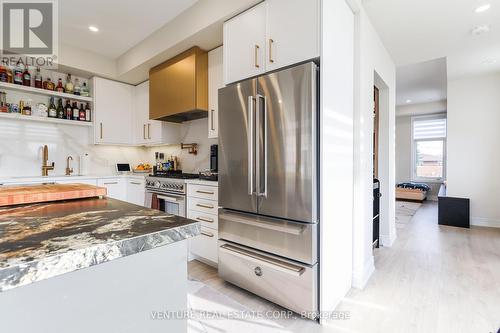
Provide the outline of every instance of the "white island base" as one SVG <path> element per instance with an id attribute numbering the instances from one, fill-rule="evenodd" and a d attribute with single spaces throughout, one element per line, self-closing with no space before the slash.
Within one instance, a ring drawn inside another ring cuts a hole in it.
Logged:
<path id="1" fill-rule="evenodd" d="M 187 332 L 187 319 L 166 319 L 164 313 L 187 310 L 187 239 L 83 269 L 19 287 L 0 293 L 0 313 L 1 331 L 23 333 L 79 333 L 102 332 L 111 333 L 146 332 L 150 333 L 163 332 Z"/>

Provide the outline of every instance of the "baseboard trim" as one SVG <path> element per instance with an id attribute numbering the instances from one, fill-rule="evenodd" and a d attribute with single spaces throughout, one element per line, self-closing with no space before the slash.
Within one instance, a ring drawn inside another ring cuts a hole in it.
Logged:
<path id="1" fill-rule="evenodd" d="M 395 231 L 392 236 L 390 235 L 379 235 L 380 239 L 380 245 L 384 247 L 392 247 L 396 239 Z"/>
<path id="2" fill-rule="evenodd" d="M 488 218 L 472 217 L 471 218 L 470 223 L 472 226 L 491 227 L 496 228 L 500 228 L 500 220 L 492 219 Z"/>
<path id="3" fill-rule="evenodd" d="M 369 279 L 373 273 L 375 269 L 374 264 L 374 259 L 372 255 L 366 263 L 365 261 L 365 264 L 363 268 L 363 271 L 353 271 L 352 282 L 352 287 L 358 289 L 364 289 Z"/>

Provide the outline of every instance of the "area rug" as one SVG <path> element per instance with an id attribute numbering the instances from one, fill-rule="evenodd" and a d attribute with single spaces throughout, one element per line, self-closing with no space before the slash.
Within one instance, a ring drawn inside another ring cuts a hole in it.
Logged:
<path id="1" fill-rule="evenodd" d="M 402 228 L 406 227 L 422 204 L 413 202 L 400 201 L 396 201 L 396 228 Z"/>
<path id="2" fill-rule="evenodd" d="M 282 333 L 291 331 L 284 328 L 275 321 L 264 318 L 259 318 L 262 314 L 256 313 L 227 296 L 201 282 L 193 280 L 188 280 L 188 310 L 190 314 L 190 318 L 188 321 L 188 333 L 239 332 L 237 333 L 250 332 L 260 332 L 258 333 L 273 332 Z"/>

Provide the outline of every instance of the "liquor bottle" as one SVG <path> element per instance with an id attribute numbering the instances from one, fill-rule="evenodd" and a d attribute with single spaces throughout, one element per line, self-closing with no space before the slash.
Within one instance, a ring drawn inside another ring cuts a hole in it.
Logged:
<path id="1" fill-rule="evenodd" d="M 72 107 L 70 101 L 71 100 L 67 100 L 66 102 L 65 111 L 65 117 L 67 120 L 71 120 L 72 118 Z"/>
<path id="2" fill-rule="evenodd" d="M 13 74 L 12 70 L 8 67 L 6 68 L 7 72 L 7 76 L 8 78 L 7 82 L 9 83 L 13 83 Z"/>
<path id="3" fill-rule="evenodd" d="M 81 95 L 81 87 L 79 81 L 79 79 L 77 78 L 75 79 L 74 90 L 74 94 L 77 95 Z"/>
<path id="4" fill-rule="evenodd" d="M 27 100 L 24 104 L 23 112 L 21 112 L 25 115 L 30 116 L 32 115 L 31 100 Z"/>
<path id="5" fill-rule="evenodd" d="M 14 83 L 16 84 L 23 85 L 23 70 L 21 66 L 20 61 L 18 61 L 14 69 Z"/>
<path id="6" fill-rule="evenodd" d="M 72 116 L 72 120 L 79 120 L 79 110 L 77 104 L 77 102 L 74 102 L 72 108 L 73 112 Z"/>
<path id="7" fill-rule="evenodd" d="M 60 78 L 59 77 L 58 82 L 56 87 L 56 91 L 59 92 L 65 92 L 65 90 L 63 86 L 62 79 Z"/>
<path id="8" fill-rule="evenodd" d="M 19 113 L 23 115 L 24 115 L 24 101 L 22 100 L 20 100 L 18 108 L 18 113 Z"/>
<path id="9" fill-rule="evenodd" d="M 54 83 L 52 82 L 50 78 L 46 78 L 48 79 L 45 81 L 44 80 L 43 87 L 44 89 L 53 91 L 55 87 Z"/>
<path id="10" fill-rule="evenodd" d="M 61 97 L 58 101 L 57 112 L 57 117 L 61 119 L 64 119 L 65 117 L 65 110 L 63 106 L 63 101 Z"/>
<path id="11" fill-rule="evenodd" d="M 80 104 L 79 115 L 79 120 L 82 121 L 86 121 L 86 113 L 84 108 L 83 103 Z"/>
<path id="12" fill-rule="evenodd" d="M 84 82 L 81 88 L 80 95 L 85 97 L 89 97 L 89 90 L 87 85 L 86 82 Z"/>
<path id="13" fill-rule="evenodd" d="M 7 71 L 6 67 L 0 64 L 0 82 L 8 82 L 8 78 Z"/>
<path id="14" fill-rule="evenodd" d="M 53 118 L 57 118 L 57 111 L 56 107 L 54 103 L 54 97 L 51 97 L 50 100 L 48 111 L 48 117 Z"/>
<path id="15" fill-rule="evenodd" d="M 25 69 L 25 71 L 23 73 L 23 85 L 26 86 L 31 86 L 31 74 L 30 74 L 28 66 L 26 64 Z"/>
<path id="16" fill-rule="evenodd" d="M 85 109 L 85 121 L 90 122 L 92 118 L 91 117 L 91 111 L 89 103 L 87 101 Z"/>
<path id="17" fill-rule="evenodd" d="M 67 74 L 67 81 L 65 87 L 65 88 L 66 93 L 72 94 L 74 89 L 73 82 L 72 84 L 71 74 Z"/>
<path id="18" fill-rule="evenodd" d="M 38 67 L 37 66 L 35 77 L 34 84 L 36 88 L 43 88 L 42 77 L 40 72 L 40 68 Z"/>

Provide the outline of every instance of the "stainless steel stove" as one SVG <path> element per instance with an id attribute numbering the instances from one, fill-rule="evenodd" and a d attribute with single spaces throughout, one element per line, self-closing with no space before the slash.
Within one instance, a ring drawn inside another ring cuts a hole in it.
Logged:
<path id="1" fill-rule="evenodd" d="M 187 174 L 178 173 L 174 174 L 157 174 L 146 177 L 146 183 L 145 187 L 146 191 L 146 203 L 149 208 L 161 210 L 167 213 L 184 217 L 186 216 L 186 187 L 185 180 L 198 178 L 198 175 L 192 174 Z"/>

